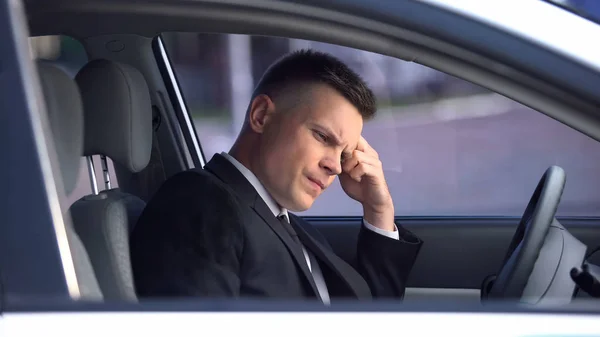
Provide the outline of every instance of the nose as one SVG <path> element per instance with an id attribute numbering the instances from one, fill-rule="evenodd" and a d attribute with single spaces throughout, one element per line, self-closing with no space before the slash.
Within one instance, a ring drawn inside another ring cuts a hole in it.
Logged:
<path id="1" fill-rule="evenodd" d="M 336 156 L 332 154 L 333 155 L 326 155 L 321 161 L 320 166 L 326 171 L 328 175 L 338 175 L 342 173 L 342 168 L 340 160 Z"/>

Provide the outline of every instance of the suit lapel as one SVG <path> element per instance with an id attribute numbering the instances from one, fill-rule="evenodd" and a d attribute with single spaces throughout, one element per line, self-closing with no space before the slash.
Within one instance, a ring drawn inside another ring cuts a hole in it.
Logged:
<path id="1" fill-rule="evenodd" d="M 314 279 L 309 269 L 303 252 L 300 246 L 294 242 L 287 231 L 282 226 L 282 225 L 272 213 L 268 207 L 261 198 L 258 197 L 254 205 L 254 210 L 269 226 L 276 234 L 285 245 L 290 252 L 297 265 L 301 270 L 314 292 L 315 296 L 318 296 L 318 290 L 314 281 Z"/>
<path id="2" fill-rule="evenodd" d="M 335 254 L 329 249 L 325 248 L 322 244 L 311 236 L 306 231 L 297 221 L 295 217 L 290 217 L 290 222 L 296 231 L 302 243 L 314 254 L 333 271 L 337 274 L 339 278 L 343 280 L 355 295 L 358 299 L 371 299 L 371 294 L 368 285 L 360 275 L 347 263 Z"/>
<path id="3" fill-rule="evenodd" d="M 235 193 L 248 203 L 252 208 L 267 224 L 275 233 L 284 244 L 289 251 L 314 293 L 318 297 L 318 291 L 312 275 L 309 269 L 304 255 L 301 249 L 292 239 L 284 228 L 252 185 L 236 167 L 220 154 L 215 154 L 211 160 L 205 166 L 205 170 L 211 173 L 229 185 Z"/>

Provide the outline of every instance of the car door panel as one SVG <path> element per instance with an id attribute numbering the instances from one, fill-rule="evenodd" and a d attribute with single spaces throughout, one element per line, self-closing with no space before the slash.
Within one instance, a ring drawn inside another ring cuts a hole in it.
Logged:
<path id="1" fill-rule="evenodd" d="M 451 296 L 472 297 L 473 293 L 465 290 L 472 289 L 479 289 L 483 280 L 488 276 L 496 273 L 500 267 L 518 223 L 519 218 L 397 218 L 397 222 L 421 238 L 424 243 L 408 281 L 407 295 L 421 296 L 434 294 L 437 288 L 437 297 Z M 305 217 L 309 222 L 319 229 L 328 240 L 335 252 L 348 261 L 354 259 L 358 232 L 360 228 L 360 218 L 327 218 Z M 588 246 L 588 253 L 600 246 L 600 219 L 590 219 L 562 218 L 558 220 L 576 237 Z M 453 289 L 457 292 L 442 292 L 441 289 Z"/>

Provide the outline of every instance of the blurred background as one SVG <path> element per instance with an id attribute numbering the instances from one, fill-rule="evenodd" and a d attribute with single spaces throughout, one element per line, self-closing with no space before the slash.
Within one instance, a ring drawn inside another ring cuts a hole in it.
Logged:
<path id="1" fill-rule="evenodd" d="M 261 36 L 179 33 L 166 33 L 162 36 L 190 113 L 193 117 L 200 142 L 207 161 L 216 153 L 228 150 L 235 140 L 246 111 L 252 90 L 268 66 L 283 55 L 294 50 L 309 48 L 327 52 L 339 58 L 360 74 L 375 92 L 378 100 L 378 113 L 375 119 L 365 124 L 363 135 L 380 154 L 388 183 L 393 196 L 397 215 L 412 216 L 520 216 L 544 171 L 551 165 L 559 165 L 567 171 L 567 184 L 558 215 L 581 216 L 600 216 L 600 144 L 541 113 L 473 84 L 421 65 L 373 53 L 319 42 Z M 73 76 L 88 59 L 82 45 L 74 39 L 56 36 L 32 39 L 32 52 L 34 57 L 46 59 L 62 67 Z M 346 197 L 337 180 L 304 215 L 325 216 L 353 216 L 362 214 L 361 205 Z M 600 0 L 587 1 L 553 1 L 565 6 L 586 10 L 589 15 L 600 19 Z M 74 200 L 89 192 L 87 169 L 83 167 L 80 179 L 80 187 L 69 199 Z"/>

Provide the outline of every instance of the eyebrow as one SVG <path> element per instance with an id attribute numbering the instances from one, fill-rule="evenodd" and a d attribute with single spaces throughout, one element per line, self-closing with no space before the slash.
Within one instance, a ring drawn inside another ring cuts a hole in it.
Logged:
<path id="1" fill-rule="evenodd" d="M 342 146 L 342 142 L 336 133 L 328 127 L 314 123 L 309 123 L 314 127 L 320 129 L 322 131 L 327 134 L 327 136 L 331 138 L 332 143 L 333 143 L 338 146 Z M 352 152 L 352 151 L 345 150 L 344 149 L 343 154 L 347 156 L 351 156 Z"/>

